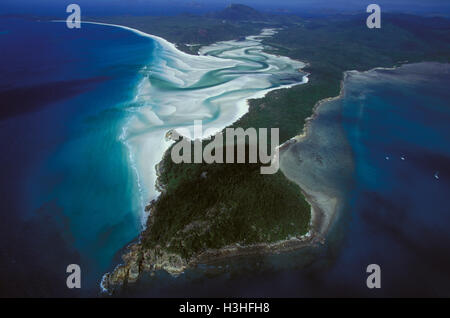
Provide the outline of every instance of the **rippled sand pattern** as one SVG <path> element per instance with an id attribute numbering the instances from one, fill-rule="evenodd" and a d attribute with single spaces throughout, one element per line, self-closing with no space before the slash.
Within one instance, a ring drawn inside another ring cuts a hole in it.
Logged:
<path id="1" fill-rule="evenodd" d="M 184 127 L 193 133 L 194 120 L 203 120 L 203 133 L 207 128 L 219 131 L 237 120 L 248 111 L 247 99 L 262 97 L 271 90 L 307 82 L 306 74 L 298 71 L 305 66 L 302 62 L 283 57 L 263 53 L 264 46 L 260 43 L 263 38 L 274 34 L 276 30 L 266 29 L 259 35 L 247 37 L 241 40 L 221 42 L 202 48 L 199 56 L 188 55 L 176 49 L 174 45 L 162 39 L 143 34 L 156 39 L 157 43 L 151 64 L 142 70 L 143 79 L 137 90 L 135 100 L 128 106 L 129 114 L 120 139 L 129 147 L 130 163 L 135 169 L 143 206 L 158 195 L 154 186 L 156 179 L 155 165 L 160 161 L 164 152 L 170 145 L 171 141 L 165 141 L 165 135 L 168 130 Z"/>

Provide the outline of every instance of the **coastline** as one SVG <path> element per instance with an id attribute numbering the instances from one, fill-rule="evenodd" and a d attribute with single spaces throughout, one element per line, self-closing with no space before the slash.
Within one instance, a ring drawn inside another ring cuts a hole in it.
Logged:
<path id="1" fill-rule="evenodd" d="M 325 216 L 335 216 L 337 208 L 337 202 L 334 198 L 330 200 L 325 194 L 310 192 L 302 187 L 300 188 L 311 209 L 311 218 L 309 231 L 305 234 L 299 237 L 294 237 L 284 240 L 272 243 L 263 243 L 243 246 L 236 244 L 224 247 L 220 249 L 213 249 L 207 250 L 196 256 L 188 262 L 183 261 L 177 255 L 163 254 L 156 257 L 157 253 L 149 253 L 141 248 L 141 236 L 138 241 L 129 245 L 126 253 L 122 256 L 124 263 L 117 265 L 113 271 L 104 275 L 100 285 L 103 292 L 113 293 L 117 288 L 129 283 L 135 283 L 142 272 L 146 272 L 158 270 L 164 270 L 173 276 L 177 276 L 181 274 L 188 268 L 203 264 L 211 264 L 225 259 L 243 256 L 271 254 L 276 254 L 290 251 L 325 243 L 325 237 L 330 226 L 332 217 L 328 218 L 328 223 Z M 313 114 L 308 121 L 314 120 L 317 116 L 316 112 L 321 105 L 331 100 L 338 99 L 341 95 L 335 97 L 327 98 L 316 103 Z M 308 135 L 308 126 L 304 125 L 304 132 L 299 136 Z M 292 139 L 280 146 L 280 149 L 292 143 Z M 150 210 L 149 216 L 151 220 L 152 205 L 148 205 L 146 209 Z M 163 169 L 159 164 L 157 170 Z"/>
<path id="2" fill-rule="evenodd" d="M 291 179 L 285 174 L 288 179 L 299 185 L 306 200 L 311 205 L 311 219 L 309 232 L 302 236 L 276 242 L 272 243 L 264 243 L 245 246 L 235 245 L 227 246 L 218 250 L 208 250 L 197 256 L 193 261 L 187 265 L 194 266 L 201 264 L 208 264 L 228 258 L 258 254 L 272 254 L 281 253 L 306 247 L 325 243 L 326 237 L 336 218 L 341 202 L 340 198 L 309 189 L 307 185 L 303 183 L 301 184 Z M 379 70 L 394 70 L 401 67 L 406 64 L 400 64 L 390 68 L 382 67 L 376 67 L 366 71 L 349 70 L 344 72 L 340 85 L 340 91 L 339 95 L 322 99 L 315 104 L 312 115 L 307 118 L 301 134 L 292 138 L 279 146 L 281 157 L 282 152 L 294 144 L 300 143 L 311 135 L 311 126 L 320 115 L 320 108 L 331 102 L 341 100 L 345 93 L 345 81 L 354 73 L 368 73 Z"/>
<path id="3" fill-rule="evenodd" d="M 311 218 L 309 232 L 299 237 L 293 237 L 286 240 L 270 243 L 262 243 L 243 246 L 236 244 L 217 249 L 209 249 L 196 256 L 188 262 L 183 261 L 178 255 L 165 254 L 149 253 L 142 248 L 140 235 L 137 242 L 129 244 L 122 258 L 125 263 L 117 265 L 113 271 L 104 275 L 101 281 L 100 286 L 102 291 L 111 294 L 118 288 L 129 283 L 133 283 L 137 281 L 141 273 L 150 271 L 163 270 L 174 276 L 182 274 L 186 269 L 200 265 L 212 264 L 225 259 L 255 255 L 276 254 L 300 249 L 306 247 L 321 245 L 325 244 L 325 239 L 333 218 L 336 214 L 338 203 L 335 198 L 329 198 L 325 194 L 314 192 L 299 185 L 304 196 L 311 208 Z M 316 103 L 313 114 L 309 118 L 308 122 L 313 121 L 317 116 L 317 111 L 321 105 L 329 101 L 339 99 L 344 91 L 342 86 L 340 95 L 324 99 Z M 308 136 L 309 129 L 305 122 L 303 133 L 282 144 L 280 148 L 285 147 L 292 143 L 295 138 Z M 151 218 L 152 203 L 145 209 L 150 211 L 149 218 Z M 163 169 L 159 163 L 157 170 Z M 163 158 L 160 163 L 164 162 Z"/>
<path id="4" fill-rule="evenodd" d="M 308 186 L 307 182 L 302 182 L 291 177 L 283 169 L 281 164 L 280 168 L 288 179 L 295 183 L 300 187 L 305 198 L 311 207 L 311 230 L 318 236 L 320 241 L 324 242 L 327 234 L 336 216 L 338 207 L 340 202 L 337 197 L 333 196 L 322 191 L 315 191 Z M 331 102 L 340 100 L 343 97 L 345 88 L 345 82 L 348 75 L 345 71 L 343 77 L 340 83 L 340 88 L 339 95 L 323 99 L 319 101 L 314 105 L 311 116 L 306 119 L 302 132 L 302 133 L 292 138 L 279 147 L 282 148 L 282 152 L 288 152 L 290 148 L 305 141 L 310 137 L 313 123 L 320 115 L 321 108 Z"/>
<path id="5" fill-rule="evenodd" d="M 192 277 L 190 266 L 195 266 L 198 264 L 214 264 L 216 261 L 219 262 L 223 259 L 226 259 L 235 257 L 244 256 L 263 253 L 278 253 L 301 248 L 304 246 L 308 246 L 311 244 L 309 239 L 307 243 L 306 240 L 302 241 L 298 238 L 292 238 L 292 239 L 280 241 L 274 243 L 266 244 L 257 244 L 249 246 L 240 246 L 239 244 L 233 245 L 228 245 L 224 247 L 219 250 L 208 250 L 201 254 L 198 254 L 198 259 L 187 264 L 180 264 L 181 266 L 179 268 L 172 266 L 168 263 L 166 263 L 166 267 L 160 267 L 164 269 L 156 273 L 155 281 L 155 285 L 148 285 L 147 287 L 149 290 L 158 288 L 157 284 L 160 284 L 160 280 L 162 276 L 163 284 L 166 284 L 166 280 L 170 282 L 176 281 L 178 285 L 178 282 L 183 282 Z M 302 141 L 308 137 L 311 132 L 311 125 L 319 116 L 318 114 L 321 109 L 326 108 L 325 104 L 344 98 L 348 98 L 349 94 L 343 95 L 343 90 L 344 80 L 340 81 L 340 78 L 335 77 L 338 79 L 333 82 L 334 87 L 336 88 L 334 92 L 330 94 L 325 90 L 321 91 L 324 93 L 319 98 L 315 98 L 313 103 L 311 103 L 305 112 L 305 117 L 301 119 L 301 123 L 297 120 L 300 131 L 294 134 L 287 134 L 289 141 L 284 141 L 287 139 L 283 138 L 282 148 L 286 150 L 288 149 L 290 145 L 298 142 L 294 139 L 298 138 Z M 128 282 L 128 278 L 130 277 L 130 273 L 133 279 L 137 277 L 138 281 L 137 285 L 141 285 L 141 280 L 139 277 L 140 273 L 143 273 L 144 268 L 146 270 L 152 271 L 155 269 L 149 267 L 145 268 L 145 264 L 139 259 L 137 259 L 138 269 L 133 268 L 133 262 L 131 253 L 141 253 L 142 250 L 140 250 L 137 248 L 141 242 L 141 234 L 139 228 L 132 232 L 135 233 L 139 233 L 139 237 L 134 237 L 133 241 L 128 240 L 128 243 L 125 241 L 119 244 L 115 244 L 116 248 L 123 247 L 116 254 L 115 260 L 108 266 L 115 266 L 114 271 L 124 265 L 128 266 L 130 263 L 130 269 L 124 275 L 124 281 Z M 311 189 L 309 189 L 302 185 L 301 191 L 309 204 L 311 211 L 311 223 L 315 223 L 318 227 L 327 222 L 322 218 L 329 212 L 323 212 L 327 209 L 336 213 L 338 208 L 338 202 L 334 201 L 326 201 L 326 195 L 319 192 L 315 192 Z M 339 74 L 343 74 L 345 78 L 349 74 L 355 74 L 354 81 L 356 81 L 363 77 L 355 73 L 360 73 L 371 72 L 375 70 L 387 70 L 385 71 L 381 71 L 373 76 L 374 81 L 378 79 L 382 79 L 386 76 L 388 76 L 390 71 L 400 68 L 402 65 L 392 67 L 388 67 L 398 63 L 388 63 L 387 67 L 372 67 L 378 64 L 377 60 L 374 59 L 374 63 L 371 64 L 372 68 L 369 70 L 361 70 L 358 66 L 354 66 L 360 62 L 357 58 L 351 61 L 352 56 L 349 53 L 348 56 L 343 55 L 345 58 L 345 62 L 349 61 L 350 63 L 349 71 L 345 70 L 343 73 L 341 69 L 337 69 L 340 71 Z M 137 171 L 139 168 L 138 166 L 128 167 L 122 165 L 123 168 L 130 170 L 129 180 L 134 180 L 134 172 L 137 174 L 138 178 L 137 182 L 140 188 L 139 172 Z M 335 228 L 330 230 L 330 226 L 328 226 L 325 232 L 329 232 L 329 236 L 327 238 L 327 244 L 326 248 L 328 249 L 328 244 L 335 244 L 334 237 L 336 233 Z M 123 37 L 126 41 L 127 38 L 136 38 L 143 42 L 149 42 L 151 41 L 143 37 L 128 33 L 128 31 L 121 31 L 121 33 L 125 33 Z M 300 55 L 301 51 L 299 51 L 294 53 L 295 46 L 293 44 L 293 48 L 291 51 L 290 47 L 284 51 L 282 46 L 279 50 L 284 55 L 291 55 L 296 56 Z M 352 240 L 352 242 L 356 242 L 363 248 L 361 250 L 368 249 L 370 245 L 365 241 L 357 242 L 359 241 Z M 97 288 L 94 292 L 98 292 L 98 287 L 99 279 L 101 275 L 107 271 L 103 270 L 100 274 L 97 273 L 94 283 Z M 109 277 L 105 275 L 100 283 L 100 287 L 107 286 Z M 183 275 L 179 279 L 167 274 L 166 269 L 167 269 L 175 276 L 183 272 L 183 270 L 187 269 Z M 206 281 L 205 287 L 209 288 L 212 283 L 207 277 L 206 273 L 206 277 L 202 277 L 202 281 Z M 110 31 L 114 32 L 119 33 L 120 30 L 114 31 L 114 28 L 109 28 L 109 30 L 105 27 L 106 28 L 101 28 L 103 32 Z M 316 71 L 318 69 L 313 68 L 311 72 L 316 74 L 308 78 L 313 81 L 314 76 L 318 74 Z M 283 111 L 280 116 L 284 117 L 286 116 L 290 117 L 290 112 Z M 128 92 L 129 92 L 133 95 L 134 88 L 134 84 L 128 88 Z M 164 185 L 159 186 L 156 183 L 156 186 L 159 192 L 165 191 L 163 190 Z M 120 229 L 111 227 L 111 232 L 120 233 Z M 150 200 L 145 197 L 140 200 L 140 202 L 148 203 Z M 183 217 L 183 210 L 179 209 L 177 213 L 179 217 Z M 409 164 L 412 163 L 413 157 L 406 157 L 408 161 L 405 163 Z M 270 257 L 277 260 L 285 257 L 284 254 L 280 256 Z M 123 261 L 118 261 L 117 257 L 125 256 L 126 259 Z M 138 80 L 137 82 L 140 82 L 140 70 L 138 75 L 137 73 L 138 69 L 136 67 L 136 72 Z M 180 45 L 174 45 L 175 48 L 179 48 L 181 52 L 184 48 Z M 249 102 L 248 99 L 244 101 L 244 108 L 248 106 Z M 195 287 L 195 283 L 189 286 L 190 282 L 188 281 L 186 285 L 190 288 Z M 341 280 L 336 282 L 340 283 L 345 278 L 341 275 L 335 275 L 340 277 Z M 148 275 L 141 275 L 142 283 L 145 282 L 145 277 Z M 304 96 L 308 94 L 308 88 L 304 90 L 305 94 L 298 94 Z M 291 277 L 290 273 L 282 272 L 283 275 Z M 324 275 L 319 278 L 325 280 L 327 279 L 325 272 Z M 61 25 L 61 27 L 57 26 L 56 29 L 64 29 L 65 25 Z M 146 204 L 140 207 L 143 212 L 146 208 Z M 333 222 L 340 222 L 340 220 L 333 219 L 335 220 L 331 220 L 329 224 Z M 367 234 L 369 231 L 362 231 L 362 239 L 365 235 L 364 232 Z M 200 274 L 203 270 L 203 266 L 198 267 Z M 114 289 L 104 289 L 103 291 L 106 293 Z M 120 133 L 121 125 L 117 129 L 113 130 Z M 340 260 L 345 259 L 342 255 L 338 254 Z M 226 275 L 234 275 L 234 273 L 232 274 L 229 271 L 224 274 Z M 324 290 L 331 285 L 330 283 L 323 287 Z M 98 249 L 100 253 L 105 249 L 102 247 Z M 319 237 L 320 236 L 316 236 L 317 241 L 315 242 L 320 243 Z M 114 26 L 116 25 L 104 23 L 100 25 L 109 25 Z M 145 229 L 146 223 L 147 222 L 143 221 L 142 224 Z M 308 231 L 307 235 L 311 235 L 311 232 L 308 227 Z M 281 44 L 284 39 L 282 38 L 278 40 Z M 347 231 L 343 231 L 342 234 L 348 235 Z M 350 89 L 350 85 L 345 85 L 348 88 L 347 93 Z M 307 251 L 315 249 L 321 249 L 314 247 L 313 249 L 307 249 Z M 247 260 L 252 261 L 254 257 L 251 257 Z M 87 25 L 85 30 L 91 30 Z M 146 52 L 151 50 L 141 50 L 141 52 Z M 123 160 L 123 164 L 127 164 L 126 160 Z M 139 203 L 139 199 L 134 201 L 135 203 Z M 145 213 L 142 215 L 145 217 L 149 214 Z M 392 160 L 386 163 L 393 164 Z M 228 260 L 229 263 L 233 263 L 233 260 Z M 308 117 L 306 122 L 304 122 L 304 118 Z M 122 27 L 119 22 L 117 27 Z M 125 255 L 130 252 L 130 257 Z M 361 64 L 365 61 L 361 58 Z M 361 125 L 362 129 L 363 128 L 368 126 Z M 319 207 L 325 207 L 326 205 L 326 209 L 322 209 Z M 280 268 L 277 267 L 277 271 L 281 271 Z M 379 53 L 376 50 L 374 49 L 374 53 Z M 132 150 L 128 149 L 129 154 L 130 154 Z M 394 157 L 390 154 L 389 154 L 391 159 Z M 170 44 L 179 42 L 173 41 Z M 104 209 L 105 212 L 108 212 L 108 209 Z M 305 249 L 303 248 L 300 253 L 302 253 Z M 333 55 L 333 51 L 328 50 Z M 345 66 L 349 64 L 343 62 Z M 130 161 L 135 161 L 131 157 Z M 180 200 L 181 204 L 185 200 Z M 139 275 L 137 276 L 135 275 L 136 271 Z M 329 64 L 324 63 L 325 67 Z M 289 96 L 295 96 L 293 93 Z M 123 122 L 122 124 L 126 122 L 126 118 Z M 442 181 L 446 180 L 445 179 L 445 174 L 444 177 Z M 353 258 L 357 259 L 359 255 Z M 239 277 L 242 278 L 247 279 L 247 277 Z M 301 44 L 295 44 L 298 46 L 302 45 Z M 290 139 L 291 136 L 296 136 L 291 138 L 294 140 Z M 186 50 L 183 52 L 187 52 L 190 50 Z M 335 64 L 339 64 L 337 60 Z M 335 96 L 333 97 L 325 97 L 327 96 Z M 255 106 L 259 106 L 256 102 Z M 142 239 L 142 243 L 146 241 Z M 273 89 L 278 91 L 278 88 Z M 254 258 L 259 260 L 259 257 Z M 275 44 L 279 42 L 274 41 Z M 133 205 L 139 205 L 134 203 L 133 203 Z M 377 207 L 375 204 L 373 208 Z M 301 262 L 303 261 L 300 259 L 298 260 Z M 228 264 L 227 261 L 223 263 Z M 267 286 L 271 286 L 270 285 L 266 283 Z M 289 90 L 294 92 L 295 90 Z M 399 196 L 396 196 L 398 200 Z M 165 227 L 159 227 L 163 229 Z M 133 280 L 129 280 L 130 283 Z M 276 222 L 274 223 L 271 224 L 277 224 Z M 226 291 L 225 287 L 223 290 Z M 153 36 L 156 38 L 158 36 Z M 160 38 L 163 40 L 165 38 Z M 137 95 L 141 93 L 136 93 Z M 255 96 L 254 98 L 259 98 Z M 311 108 L 313 110 L 311 113 Z M 381 160 L 385 159 L 383 157 Z M 332 215 L 337 216 L 337 214 Z M 94 24 L 98 23 L 93 22 Z M 279 125 L 277 126 L 284 127 Z M 123 244 L 126 243 L 126 246 Z M 138 29 L 141 27 L 137 27 Z M 306 27 L 306 31 L 308 31 Z M 342 53 L 346 53 L 345 51 Z M 351 70 L 355 69 L 355 71 Z M 260 97 L 264 97 L 264 95 Z M 292 111 L 292 115 L 294 114 Z M 404 160 L 402 156 L 402 160 Z M 153 275 L 154 273 L 150 273 Z M 115 288 L 114 286 L 111 288 Z M 133 173 L 132 168 L 134 171 Z M 260 259 L 264 258 L 265 256 Z M 124 264 L 117 264 L 122 263 Z"/>
<path id="6" fill-rule="evenodd" d="M 302 188 L 300 189 L 311 208 L 311 221 L 310 230 L 304 235 L 272 243 L 264 243 L 242 246 L 238 244 L 227 246 L 217 250 L 207 250 L 196 256 L 187 263 L 176 254 L 158 253 L 160 251 L 142 251 L 141 246 L 141 235 L 136 243 L 132 243 L 127 247 L 127 251 L 123 256 L 124 264 L 117 265 L 113 271 L 104 275 L 101 281 L 100 286 L 103 292 L 111 292 L 116 287 L 128 283 L 136 282 L 141 272 L 162 269 L 175 276 L 180 274 L 188 267 L 217 261 L 226 258 L 256 254 L 279 253 L 317 244 L 323 244 L 327 228 L 322 228 L 323 215 L 332 214 L 336 207 L 336 201 L 328 205 L 323 204 L 329 201 L 324 197 L 320 197 L 315 193 L 309 193 Z M 245 106 L 246 110 L 241 116 L 229 124 L 233 123 L 249 111 L 249 100 L 264 97 L 271 91 L 295 86 L 308 83 L 308 73 L 302 77 L 302 82 L 270 88 L 256 93 L 241 101 Z M 138 30 L 122 26 L 103 23 L 85 22 L 96 24 L 119 27 L 130 30 L 144 36 L 148 36 L 159 41 L 161 38 L 147 34 Z M 339 96 L 331 98 L 327 98 L 316 103 L 310 120 L 314 120 L 316 111 L 320 105 Z M 163 40 L 170 48 L 178 51 L 175 45 Z M 151 206 L 146 206 L 146 212 L 151 220 Z M 163 191 L 157 177 L 156 187 L 159 192 Z M 308 133 L 308 121 L 303 128 L 304 134 Z M 293 141 L 289 140 L 280 146 L 280 150 Z M 156 170 L 158 175 L 161 168 L 158 163 Z M 164 158 L 167 148 L 160 157 Z M 305 68 L 308 63 L 301 62 Z M 190 55 L 181 51 L 182 54 Z"/>
<path id="7" fill-rule="evenodd" d="M 154 168 L 160 161 L 173 142 L 164 138 L 167 131 L 179 127 L 176 123 L 166 123 L 165 118 L 180 107 L 185 107 L 186 103 L 177 99 L 168 94 L 168 99 L 164 101 L 165 112 L 163 116 L 152 108 L 143 107 L 141 112 L 137 116 L 144 117 L 155 125 L 155 132 L 151 134 L 146 133 L 142 127 L 147 124 L 141 120 L 131 116 L 126 122 L 119 138 L 128 150 L 130 163 L 136 175 L 142 210 L 140 217 L 143 230 L 145 230 L 148 213 L 143 212 L 147 203 L 158 198 L 161 194 L 157 187 L 154 191 L 157 178 L 156 172 Z M 242 41 L 223 41 L 203 47 L 200 55 L 192 55 L 177 49 L 176 45 L 162 38 L 125 26 L 99 22 L 86 21 L 82 23 L 106 26 L 118 27 L 155 40 L 162 48 L 158 50 L 162 58 L 154 58 L 154 61 L 141 70 L 144 75 L 138 86 L 134 103 L 154 104 L 151 99 L 158 91 L 153 89 L 153 83 L 148 83 L 148 77 L 155 73 L 165 81 L 173 83 L 178 88 L 188 88 L 210 71 L 239 68 L 242 62 L 228 57 L 217 57 L 207 53 L 223 46 L 229 47 L 237 43 L 241 45 Z M 217 132 L 237 121 L 250 111 L 248 100 L 262 98 L 272 91 L 308 83 L 308 74 L 304 74 L 299 81 L 291 84 L 268 85 L 264 77 L 260 79 L 243 76 L 239 79 L 226 82 L 217 90 L 209 90 L 204 92 L 205 100 L 215 96 L 222 99 L 226 106 L 221 106 L 221 115 L 210 123 L 209 114 L 203 115 L 207 110 L 200 109 L 196 104 L 203 102 L 198 96 L 189 104 L 194 104 L 194 110 L 201 114 L 193 116 L 185 110 L 181 110 L 181 114 L 177 113 L 178 118 L 185 116 L 192 118 L 178 124 L 191 130 L 193 121 L 199 120 L 198 116 L 203 116 L 203 131 L 212 128 Z M 307 66 L 304 62 L 292 60 L 287 57 L 276 57 L 272 54 L 264 52 L 261 41 L 265 37 L 273 35 L 276 31 L 271 29 L 262 29 L 261 34 L 245 37 L 252 47 L 261 50 L 261 54 L 272 57 L 276 62 L 279 58 L 283 63 L 295 65 L 296 72 Z M 228 91 L 234 92 L 235 96 L 228 100 L 220 95 Z M 256 69 L 255 74 L 267 76 L 266 69 Z M 245 90 L 246 85 L 250 90 L 246 93 L 236 93 L 235 90 Z M 184 68 L 182 72 L 176 69 L 180 65 Z M 180 99 L 189 96 L 181 95 Z M 233 70 L 228 72 L 233 75 Z M 201 138 L 210 137 L 205 135 Z"/>
<path id="8" fill-rule="evenodd" d="M 311 206 L 311 221 L 312 227 L 317 235 L 325 237 L 336 219 L 341 202 L 339 195 L 333 196 L 320 191 L 315 191 L 309 188 L 308 182 L 299 182 L 285 173 L 287 178 L 299 185 L 307 201 Z M 404 66 L 428 62 L 410 63 L 407 61 L 402 61 L 391 67 L 375 67 L 366 71 L 350 70 L 343 72 L 343 77 L 340 83 L 340 88 L 339 95 L 323 99 L 317 102 L 314 107 L 311 116 L 306 119 L 303 129 L 301 134 L 292 138 L 280 146 L 280 154 L 287 151 L 296 144 L 300 144 L 311 136 L 312 127 L 316 120 L 320 117 L 322 108 L 328 104 L 329 105 L 333 102 L 338 102 L 343 99 L 345 92 L 345 84 L 352 75 L 372 73 L 381 70 L 393 71 Z"/>
<path id="9" fill-rule="evenodd" d="M 116 268 L 117 274 L 113 278 L 111 273 L 107 273 L 102 281 L 102 288 L 111 292 L 117 287 L 125 283 L 132 283 L 136 281 L 141 273 L 147 271 L 164 270 L 174 276 L 182 274 L 186 269 L 200 265 L 207 265 L 231 258 L 258 255 L 277 254 L 325 243 L 326 236 L 338 216 L 341 201 L 339 197 L 309 188 L 307 184 L 297 182 L 284 173 L 287 178 L 299 185 L 304 196 L 311 208 L 310 230 L 305 234 L 299 237 L 293 237 L 286 240 L 270 243 L 264 243 L 242 246 L 238 244 L 229 245 L 219 249 L 209 249 L 195 256 L 187 263 L 176 255 L 164 254 L 155 261 L 153 253 L 151 258 L 145 256 L 146 251 L 140 250 L 140 242 L 131 245 L 124 257 L 125 264 Z M 291 147 L 302 142 L 311 136 L 314 123 L 320 118 L 322 107 L 343 98 L 345 91 L 345 80 L 355 72 L 361 73 L 360 71 L 352 70 L 344 72 L 340 85 L 340 91 L 339 95 L 322 99 L 315 104 L 312 114 L 306 121 L 301 134 L 294 137 L 280 145 L 280 156 Z M 379 67 L 366 71 L 361 71 L 364 73 L 386 68 Z M 402 64 L 388 69 L 392 70 L 402 66 Z"/>
<path id="10" fill-rule="evenodd" d="M 20 93 L 17 97 L 31 102 L 21 106 L 15 99 L 4 115 L 3 135 L 19 142 L 4 138 L 4 177 L 5 201 L 2 248 L 5 252 L 1 294 L 7 297 L 112 297 L 149 298 L 192 297 L 297 297 L 423 297 L 445 295 L 450 281 L 448 250 L 450 221 L 446 199 L 450 186 L 450 118 L 449 107 L 450 64 L 410 69 L 411 63 L 423 61 L 450 63 L 450 43 L 445 42 L 448 21 L 431 17 L 394 14 L 385 17 L 382 30 L 368 30 L 358 16 L 347 14 L 331 19 L 316 17 L 296 21 L 273 15 L 285 28 L 262 42 L 267 53 L 307 62 L 309 84 L 271 91 L 265 98 L 244 101 L 242 110 L 250 105 L 248 114 L 230 127 L 278 127 L 283 154 L 304 154 L 301 144 L 314 134 L 315 121 L 329 122 L 336 119 L 327 110 L 341 104 L 341 125 L 354 156 L 354 174 L 343 202 L 324 188 L 294 185 L 281 169 L 277 179 L 265 175 L 258 186 L 259 174 L 250 175 L 244 165 L 174 165 L 170 157 L 158 167 L 161 184 L 155 186 L 162 194 L 155 203 L 155 223 L 145 231 L 150 199 L 144 195 L 147 175 L 140 176 L 140 164 L 134 165 L 135 140 L 128 139 L 136 130 L 127 131 L 128 119 L 139 112 L 149 94 L 143 77 L 160 76 L 151 64 L 157 64 L 161 45 L 151 39 L 117 27 L 83 24 L 80 30 L 69 30 L 65 23 L 48 23 L 52 16 L 44 16 L 36 23 L 36 16 L 24 15 L 4 16 L 4 27 L 9 30 L 4 67 L 5 95 Z M 198 55 L 197 48 L 235 37 L 226 30 L 259 34 L 257 27 L 269 27 L 273 24 L 255 20 L 227 22 L 198 15 L 123 15 L 88 18 L 84 9 L 82 19 L 126 26 L 166 39 L 182 52 Z M 367 264 L 378 263 L 389 275 L 383 275 L 383 289 L 368 290 L 365 281 Z M 70 262 L 81 266 L 82 289 L 69 290 L 65 284 L 65 268 Z M 164 250 L 180 255 L 190 263 L 177 263 L 177 258 L 151 261 L 145 250 L 153 250 L 158 241 Z M 315 243 L 300 238 L 310 231 L 310 221 L 327 232 L 325 237 L 315 236 Z M 109 286 L 109 274 L 124 266 L 122 286 Z M 24 52 L 24 43 L 37 43 L 31 55 Z M 180 94 L 188 107 L 191 100 Z M 159 143 L 154 148 L 155 156 L 160 152 Z M 329 224 L 324 218 L 334 212 Z M 203 43 L 191 48 L 186 43 Z M 209 78 L 194 87 L 205 86 Z M 60 12 L 61 20 L 69 15 Z"/>

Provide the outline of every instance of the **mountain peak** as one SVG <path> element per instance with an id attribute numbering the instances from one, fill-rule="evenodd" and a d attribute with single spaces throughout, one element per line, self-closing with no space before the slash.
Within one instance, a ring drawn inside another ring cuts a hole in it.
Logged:
<path id="1" fill-rule="evenodd" d="M 249 6 L 242 4 L 233 3 L 233 4 L 228 5 L 226 9 L 243 10 L 245 10 L 258 11 Z"/>
<path id="2" fill-rule="evenodd" d="M 264 19 L 264 15 L 258 11 L 251 7 L 241 4 L 230 4 L 228 7 L 221 11 L 214 13 L 214 17 L 221 19 L 230 20 L 257 20 Z"/>

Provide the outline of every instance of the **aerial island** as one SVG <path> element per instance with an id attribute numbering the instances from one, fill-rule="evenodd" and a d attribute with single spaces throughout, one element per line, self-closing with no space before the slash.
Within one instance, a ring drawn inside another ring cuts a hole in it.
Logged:
<path id="1" fill-rule="evenodd" d="M 301 63 L 296 75 L 279 88 L 270 90 L 264 97 L 248 99 L 248 109 L 228 127 L 280 128 L 280 157 L 294 144 L 303 142 L 308 136 L 310 123 L 317 114 L 317 109 L 333 98 L 339 97 L 342 91 L 345 72 L 351 70 L 366 71 L 379 67 L 394 67 L 406 63 L 428 61 L 449 62 L 450 46 L 440 40 L 440 18 L 426 18 L 403 14 L 384 14 L 382 29 L 368 29 L 365 24 L 366 14 L 303 18 L 292 15 L 281 15 L 262 13 L 244 5 L 232 5 L 222 11 L 203 16 L 185 15 L 174 17 L 92 17 L 92 21 L 124 26 L 157 36 L 175 44 L 177 49 L 191 55 L 221 55 L 211 48 L 227 41 L 227 49 L 271 29 L 270 35 L 258 38 L 263 48 L 260 54 L 262 58 L 289 58 L 290 63 Z M 129 245 L 123 256 L 123 263 L 102 278 L 102 287 L 112 293 L 129 284 L 137 281 L 143 272 L 164 270 L 176 276 L 190 267 L 234 256 L 264 253 L 275 253 L 324 243 L 338 205 L 338 199 L 324 186 L 322 191 L 309 191 L 307 184 L 299 184 L 286 166 L 272 176 L 259 174 L 261 163 L 243 164 L 172 163 L 169 148 L 156 166 L 156 187 L 160 195 L 146 205 L 148 216 L 144 230 L 136 241 Z M 326 173 L 328 162 L 317 150 L 310 153 L 315 157 L 309 159 L 308 168 L 319 166 Z M 240 58 L 246 58 L 245 54 L 253 54 L 248 49 Z"/>

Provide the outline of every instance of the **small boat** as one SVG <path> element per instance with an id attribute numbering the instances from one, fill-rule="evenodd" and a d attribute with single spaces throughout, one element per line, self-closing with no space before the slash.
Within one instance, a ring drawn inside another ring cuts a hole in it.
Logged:
<path id="1" fill-rule="evenodd" d="M 401 156 L 401 160 L 404 161 L 405 161 L 406 157 L 405 159 L 405 156 Z"/>
<path id="2" fill-rule="evenodd" d="M 439 172 L 436 172 L 434 175 L 435 179 L 439 180 Z"/>
<path id="3" fill-rule="evenodd" d="M 389 160 L 390 159 L 388 155 L 387 157 L 386 155 L 385 160 Z"/>

